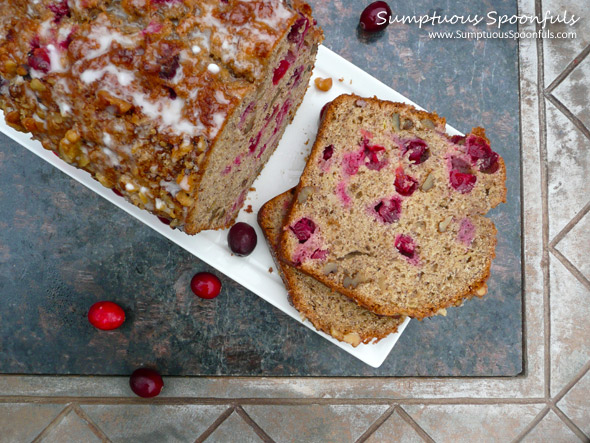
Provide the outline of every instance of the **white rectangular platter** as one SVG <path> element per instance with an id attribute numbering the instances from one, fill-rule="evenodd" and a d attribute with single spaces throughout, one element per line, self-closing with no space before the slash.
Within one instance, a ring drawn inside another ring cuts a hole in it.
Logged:
<path id="1" fill-rule="evenodd" d="M 320 110 L 325 103 L 342 94 L 353 93 L 363 96 L 376 96 L 382 99 L 405 102 L 420 108 L 403 96 L 325 47 L 321 45 L 309 89 L 292 123 L 287 129 L 277 149 L 254 184 L 255 191 L 250 192 L 244 207 L 251 205 L 253 210 L 250 214 L 242 210 L 238 219 L 255 227 L 259 240 L 256 250 L 247 258 L 232 256 L 227 246 L 227 231 L 205 231 L 193 237 L 167 227 L 154 216 L 133 206 L 91 178 L 89 174 L 65 163 L 49 151 L 43 149 L 40 143 L 31 139 L 29 135 L 18 132 L 6 125 L 3 118 L 0 124 L 1 131 L 43 159 L 111 202 L 161 234 L 256 294 L 297 321 L 313 330 L 340 348 L 369 365 L 376 368 L 383 363 L 409 322 L 408 318 L 401 326 L 398 333 L 389 336 L 375 344 L 362 344 L 355 348 L 348 344 L 340 342 L 321 332 L 316 331 L 310 323 L 302 320 L 299 314 L 289 303 L 286 290 L 277 272 L 275 265 L 256 221 L 256 215 L 262 204 L 297 184 L 317 132 Z M 333 77 L 333 86 L 329 92 L 322 92 L 313 86 L 313 80 L 317 77 Z M 449 134 L 460 134 L 454 128 L 446 127 Z M 272 266 L 274 272 L 268 272 Z"/>

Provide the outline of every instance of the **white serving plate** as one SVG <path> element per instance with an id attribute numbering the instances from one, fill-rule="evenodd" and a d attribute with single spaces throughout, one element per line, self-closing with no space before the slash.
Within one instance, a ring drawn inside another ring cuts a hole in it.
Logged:
<path id="1" fill-rule="evenodd" d="M 255 191 L 250 192 L 244 206 L 252 205 L 253 213 L 241 212 L 237 220 L 246 222 L 255 227 L 259 240 L 256 250 L 246 258 L 231 255 L 226 242 L 227 231 L 208 231 L 192 236 L 170 228 L 162 223 L 153 215 L 134 206 L 101 185 L 88 174 L 65 163 L 28 135 L 14 130 L 5 124 L 2 118 L 0 124 L 0 131 L 65 173 L 144 223 L 161 234 L 245 287 L 293 318 L 368 365 L 377 368 L 383 363 L 409 322 L 408 318 L 400 327 L 398 333 L 389 336 L 375 344 L 362 344 L 355 348 L 348 344 L 340 342 L 314 328 L 308 321 L 302 321 L 298 312 L 289 304 L 286 290 L 277 272 L 276 268 L 256 219 L 259 208 L 267 201 L 297 184 L 318 129 L 319 111 L 325 103 L 342 94 L 349 93 L 408 103 L 422 109 L 408 99 L 322 45 L 318 53 L 316 64 L 308 91 L 293 121 L 286 130 L 277 149 L 253 186 Z M 333 77 L 333 86 L 329 92 L 318 91 L 312 84 L 315 77 Z M 446 130 L 451 134 L 461 134 L 448 125 Z M 268 272 L 271 266 L 275 272 Z"/>

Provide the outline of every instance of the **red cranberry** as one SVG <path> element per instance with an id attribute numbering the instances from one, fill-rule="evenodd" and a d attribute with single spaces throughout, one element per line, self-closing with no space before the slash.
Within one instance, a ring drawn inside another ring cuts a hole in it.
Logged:
<path id="1" fill-rule="evenodd" d="M 325 148 L 323 152 L 323 159 L 327 161 L 328 160 L 332 157 L 334 149 L 334 145 L 330 145 L 326 147 Z"/>
<path id="2" fill-rule="evenodd" d="M 210 273 L 206 272 L 202 272 L 195 274 L 191 280 L 191 288 L 194 294 L 201 298 L 206 299 L 212 299 L 218 296 L 221 290 L 221 282 L 218 277 Z"/>
<path id="3" fill-rule="evenodd" d="M 228 244 L 231 251 L 238 256 L 246 256 L 252 253 L 256 246 L 257 242 L 257 235 L 253 227 L 246 223 L 240 222 L 233 225 L 229 231 L 228 236 Z"/>
<path id="4" fill-rule="evenodd" d="M 395 241 L 395 246 L 398 251 L 403 255 L 411 259 L 415 257 L 415 245 L 414 241 L 410 236 L 406 235 L 399 235 Z"/>
<path id="5" fill-rule="evenodd" d="M 458 172 L 470 174 L 472 173 L 471 167 L 468 163 L 468 162 L 458 157 L 451 157 L 451 169 L 456 171 Z"/>
<path id="6" fill-rule="evenodd" d="M 384 29 L 388 26 L 392 13 L 388 4 L 384 1 L 376 1 L 366 7 L 361 14 L 360 19 L 360 26 L 366 31 L 379 31 Z"/>
<path id="7" fill-rule="evenodd" d="M 464 194 L 471 192 L 475 185 L 477 178 L 476 176 L 472 174 L 459 172 L 458 170 L 451 170 L 449 179 L 452 187 L 456 190 Z"/>
<path id="8" fill-rule="evenodd" d="M 48 73 L 51 68 L 51 63 L 49 54 L 46 48 L 35 48 L 29 52 L 28 59 L 28 65 L 32 68 L 36 70 L 40 71 L 44 73 Z"/>
<path id="9" fill-rule="evenodd" d="M 465 139 L 465 145 L 467 149 L 467 152 L 470 157 L 473 164 L 477 165 L 480 172 L 489 173 L 495 173 L 499 168 L 499 161 L 498 163 L 499 156 L 496 152 L 492 151 L 489 144 L 484 138 L 475 135 L 471 135 Z"/>
<path id="10" fill-rule="evenodd" d="M 455 144 L 459 145 L 463 145 L 465 141 L 466 137 L 465 136 L 455 135 L 450 137 L 450 141 Z"/>
<path id="11" fill-rule="evenodd" d="M 122 197 L 123 197 L 123 196 L 122 192 L 118 189 L 116 188 L 112 188 L 113 194 L 114 192 L 117 196 Z"/>
<path id="12" fill-rule="evenodd" d="M 305 243 L 311 236 L 315 232 L 316 226 L 314 222 L 307 218 L 302 218 L 294 225 L 289 227 L 298 239 L 300 243 Z"/>
<path id="13" fill-rule="evenodd" d="M 297 19 L 292 27 L 288 36 L 288 39 L 291 43 L 298 44 L 303 40 L 307 26 L 309 22 L 307 18 L 303 17 Z"/>
<path id="14" fill-rule="evenodd" d="M 400 195 L 405 196 L 411 196 L 416 190 L 418 186 L 418 181 L 412 177 L 405 174 L 402 168 L 398 168 L 396 171 L 396 178 L 394 183 L 396 190 Z"/>
<path id="15" fill-rule="evenodd" d="M 163 62 L 160 68 L 159 77 L 165 80 L 170 80 L 175 77 L 177 71 L 180 66 L 179 59 L 179 55 L 176 55 L 171 58 Z"/>
<path id="16" fill-rule="evenodd" d="M 375 145 L 370 145 L 366 137 L 363 142 L 365 159 L 369 161 L 365 165 L 369 169 L 378 171 L 387 165 L 387 159 L 385 158 L 379 160 L 378 153 L 386 151 L 383 146 Z"/>
<path id="17" fill-rule="evenodd" d="M 430 154 L 428 147 L 425 141 L 420 139 L 415 139 L 404 142 L 404 145 L 402 149 L 402 155 L 404 155 L 408 152 L 410 152 L 409 157 L 410 162 L 417 165 L 423 163 L 429 158 Z"/>
<path id="18" fill-rule="evenodd" d="M 55 17 L 54 21 L 56 22 L 54 23 L 59 23 L 64 16 L 70 16 L 70 10 L 68 6 L 67 0 L 63 0 L 60 2 L 48 5 L 48 8 L 54 13 Z"/>
<path id="19" fill-rule="evenodd" d="M 115 303 L 108 301 L 101 301 L 92 305 L 88 312 L 88 319 L 91 324 L 98 329 L 103 330 L 111 330 L 119 328 L 125 322 L 125 312 L 120 306 Z"/>
<path id="20" fill-rule="evenodd" d="M 129 380 L 131 390 L 137 395 L 144 398 L 151 398 L 159 395 L 164 385 L 161 375 L 155 370 L 147 368 L 139 368 L 133 372 Z"/>
<path id="21" fill-rule="evenodd" d="M 170 219 L 161 216 L 157 216 L 157 217 L 162 223 L 166 225 L 170 225 L 171 221 Z"/>
<path id="22" fill-rule="evenodd" d="M 400 199 L 395 197 L 388 201 L 384 200 L 380 201 L 374 208 L 377 213 L 384 223 L 392 223 L 399 220 L 401 213 L 401 205 L 402 203 Z"/>
<path id="23" fill-rule="evenodd" d="M 316 249 L 311 256 L 311 259 L 324 260 L 327 258 L 328 250 Z"/>
<path id="24" fill-rule="evenodd" d="M 279 66 L 274 70 L 273 77 L 273 85 L 277 85 L 279 82 L 284 76 L 288 70 L 290 66 L 290 62 L 285 59 L 280 61 Z"/>

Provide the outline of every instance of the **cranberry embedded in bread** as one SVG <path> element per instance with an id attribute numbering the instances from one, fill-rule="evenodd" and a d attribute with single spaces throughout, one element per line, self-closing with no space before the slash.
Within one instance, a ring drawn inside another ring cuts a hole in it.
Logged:
<path id="1" fill-rule="evenodd" d="M 335 290 L 348 296 L 375 313 L 383 315 L 405 315 L 422 318 L 433 315 L 474 295 L 481 295 L 495 253 L 496 231 L 493 222 L 482 216 L 505 199 L 505 167 L 502 158 L 491 149 L 483 129 L 477 128 L 465 137 L 451 137 L 445 134 L 445 119 L 403 104 L 344 94 L 327 106 L 313 149 L 297 188 L 295 199 L 284 225 L 279 252 L 283 259 Z M 297 233 L 300 220 L 312 220 L 314 228 L 302 243 Z"/>

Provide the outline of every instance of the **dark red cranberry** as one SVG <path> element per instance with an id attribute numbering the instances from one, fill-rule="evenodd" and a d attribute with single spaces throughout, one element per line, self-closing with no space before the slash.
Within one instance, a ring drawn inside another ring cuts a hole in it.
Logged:
<path id="1" fill-rule="evenodd" d="M 396 171 L 396 178 L 394 183 L 396 190 L 400 195 L 405 196 L 411 196 L 416 190 L 418 186 L 418 181 L 412 177 L 405 174 L 402 168 L 398 168 Z"/>
<path id="2" fill-rule="evenodd" d="M 165 80 L 170 80 L 176 75 L 177 71 L 180 66 L 179 59 L 179 55 L 176 55 L 162 63 L 160 68 L 159 77 Z"/>
<path id="3" fill-rule="evenodd" d="M 177 98 L 177 94 L 175 90 L 173 88 L 166 86 L 164 88 L 168 93 L 168 95 L 171 100 L 175 100 Z"/>
<path id="4" fill-rule="evenodd" d="M 305 243 L 311 236 L 315 232 L 316 226 L 314 222 L 307 218 L 302 218 L 294 225 L 289 227 L 298 239 L 300 243 Z"/>
<path id="5" fill-rule="evenodd" d="M 242 222 L 238 222 L 231 227 L 228 234 L 228 244 L 231 251 L 238 256 L 246 256 L 252 253 L 256 246 L 257 242 L 257 234 L 253 227 L 246 223 Z"/>
<path id="6" fill-rule="evenodd" d="M 205 299 L 212 299 L 218 296 L 221 290 L 221 282 L 218 277 L 210 273 L 206 272 L 201 272 L 194 275 L 190 282 L 192 292 L 199 297 Z"/>
<path id="7" fill-rule="evenodd" d="M 415 257 L 415 245 L 414 241 L 410 236 L 406 235 L 399 235 L 395 241 L 395 246 L 398 251 L 403 255 L 411 259 Z"/>
<path id="8" fill-rule="evenodd" d="M 451 169 L 462 173 L 466 173 L 471 174 L 472 172 L 470 164 L 466 161 L 458 157 L 451 157 Z"/>
<path id="9" fill-rule="evenodd" d="M 383 30 L 388 26 L 392 13 L 388 4 L 384 1 L 376 1 L 366 7 L 361 14 L 360 19 L 360 26 L 366 31 L 370 31 L 370 32 Z"/>
<path id="10" fill-rule="evenodd" d="M 114 192 L 117 196 L 122 197 L 123 197 L 123 196 L 122 192 L 118 189 L 116 188 L 112 188 L 113 194 Z"/>
<path id="11" fill-rule="evenodd" d="M 274 70 L 273 77 L 273 85 L 277 85 L 279 82 L 284 76 L 288 70 L 290 66 L 290 62 L 285 59 L 280 61 L 279 66 Z"/>
<path id="12" fill-rule="evenodd" d="M 48 5 L 48 8 L 54 13 L 55 17 L 54 22 L 59 23 L 64 16 L 70 16 L 70 10 L 68 5 L 67 0 L 61 0 L 63 1 Z"/>
<path id="13" fill-rule="evenodd" d="M 46 48 L 35 48 L 29 52 L 28 59 L 28 65 L 35 70 L 40 71 L 44 73 L 48 73 L 51 68 L 51 63 L 49 54 Z"/>
<path id="14" fill-rule="evenodd" d="M 402 203 L 400 199 L 394 197 L 388 201 L 384 200 L 380 201 L 374 208 L 377 213 L 383 222 L 388 223 L 392 223 L 399 220 L 401 213 L 401 207 Z"/>
<path id="15" fill-rule="evenodd" d="M 459 145 L 463 145 L 465 141 L 466 137 L 465 136 L 455 135 L 450 137 L 450 141 L 455 144 Z"/>
<path id="16" fill-rule="evenodd" d="M 292 27 L 288 36 L 288 39 L 291 43 L 298 44 L 303 40 L 307 26 L 309 22 L 307 18 L 303 17 L 297 19 Z"/>
<path id="17" fill-rule="evenodd" d="M 499 168 L 499 156 L 496 152 L 492 151 L 488 142 L 484 138 L 471 134 L 465 141 L 467 152 L 473 164 L 477 166 L 480 172 L 489 173 L 495 173 Z"/>
<path id="18" fill-rule="evenodd" d="M 290 83 L 293 87 L 297 87 L 301 81 L 303 72 L 304 72 L 305 68 L 304 66 L 298 66 L 300 67 L 296 68 L 291 78 Z"/>
<path id="19" fill-rule="evenodd" d="M 327 161 L 328 160 L 332 157 L 334 149 L 334 145 L 330 145 L 326 147 L 325 148 L 323 152 L 323 159 Z"/>
<path id="20" fill-rule="evenodd" d="M 420 139 L 415 139 L 404 142 L 404 145 L 402 149 L 402 156 L 409 152 L 409 159 L 411 163 L 416 164 L 420 164 L 424 162 L 429 158 L 430 154 L 429 149 L 425 141 Z"/>
<path id="21" fill-rule="evenodd" d="M 155 370 L 147 368 L 139 368 L 133 372 L 129 380 L 131 390 L 137 395 L 144 398 L 151 398 L 159 395 L 164 385 L 161 375 Z"/>
<path id="22" fill-rule="evenodd" d="M 125 312 L 120 306 L 115 303 L 108 301 L 101 301 L 92 305 L 88 312 L 88 319 L 91 324 L 98 329 L 103 330 L 111 330 L 119 328 L 125 322 Z"/>
<path id="23" fill-rule="evenodd" d="M 163 224 L 168 225 L 170 225 L 171 221 L 172 220 L 168 220 L 170 219 L 163 217 L 159 216 L 157 217 Z"/>
<path id="24" fill-rule="evenodd" d="M 379 171 L 380 170 L 387 165 L 387 159 L 385 158 L 379 159 L 378 153 L 385 152 L 385 148 L 383 146 L 375 145 L 370 144 L 366 137 L 363 142 L 365 159 L 367 160 L 365 163 L 368 169 L 375 170 Z"/>
<path id="25" fill-rule="evenodd" d="M 327 258 L 328 250 L 316 249 L 311 256 L 311 259 L 324 260 Z"/>
<path id="26" fill-rule="evenodd" d="M 450 173 L 450 178 L 449 176 L 451 186 L 456 190 L 464 194 L 471 192 L 475 185 L 477 178 L 475 175 L 467 173 L 463 173 L 456 170 L 451 170 Z"/>

